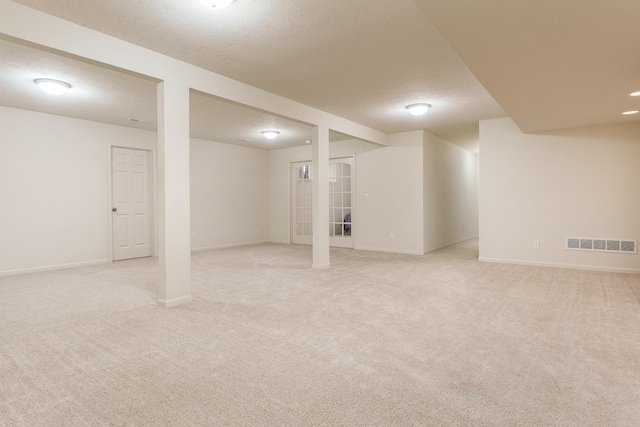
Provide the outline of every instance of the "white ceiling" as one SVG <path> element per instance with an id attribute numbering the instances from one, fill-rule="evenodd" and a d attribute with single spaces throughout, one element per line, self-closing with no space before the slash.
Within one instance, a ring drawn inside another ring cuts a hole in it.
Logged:
<path id="1" fill-rule="evenodd" d="M 639 119 L 619 115 L 622 110 L 639 109 L 640 100 L 628 97 L 629 92 L 640 89 L 639 26 L 632 25 L 635 17 L 640 16 L 640 2 L 629 0 L 606 2 L 576 0 L 527 2 L 508 0 L 481 2 L 474 0 L 326 0 L 318 3 L 305 0 L 236 0 L 228 8 L 217 11 L 204 8 L 198 0 L 15 0 L 19 3 L 51 14 L 388 133 L 424 129 L 471 150 L 477 149 L 478 120 L 511 115 L 525 132 Z M 0 104 L 147 129 L 155 129 L 155 82 L 71 58 L 0 40 Z M 311 134 L 309 126 L 194 92 L 191 97 L 191 127 L 193 137 L 270 148 L 304 144 Z M 36 91 L 32 81 L 36 77 L 60 78 L 74 86 L 64 98 L 51 99 Z M 403 107 L 414 102 L 428 102 L 434 106 L 424 117 L 411 117 Z M 267 145 L 258 130 L 276 126 L 282 133 L 277 142 Z M 332 140 L 349 138 L 333 133 Z M 146 122 L 125 121 L 131 116 Z"/>
<path id="2" fill-rule="evenodd" d="M 80 61 L 54 53 L 0 39 L 0 104 L 5 106 L 104 122 L 119 125 L 133 125 L 138 128 L 156 130 L 156 82 Z M 37 78 L 49 78 L 69 82 L 74 87 L 64 96 L 52 96 L 41 91 L 33 81 Z M 134 124 L 127 122 L 127 118 L 136 118 L 145 121 Z"/>
<path id="3" fill-rule="evenodd" d="M 35 47 L 0 39 L 0 105 L 148 130 L 157 130 L 156 101 L 156 81 L 147 78 L 89 63 L 54 52 L 42 50 Z M 191 135 L 196 138 L 268 149 L 284 148 L 301 145 L 311 138 L 311 126 L 244 107 L 213 97 L 193 92 L 190 97 L 191 125 Z M 72 83 L 72 88 L 62 96 L 52 96 L 41 91 L 33 82 L 38 78 L 49 78 Z M 278 129 L 281 133 L 277 139 L 272 141 L 266 140 L 260 132 L 269 129 Z M 346 140 L 352 137 L 331 131 L 330 141 Z"/>
<path id="4" fill-rule="evenodd" d="M 640 120 L 640 115 L 622 116 L 621 112 L 640 109 L 640 97 L 629 97 L 630 92 L 640 91 L 640 0 L 538 0 L 534 1 L 506 0 L 481 1 L 473 0 L 415 0 L 415 2 L 451 45 L 474 74 L 524 132 L 538 132 L 577 127 Z"/>

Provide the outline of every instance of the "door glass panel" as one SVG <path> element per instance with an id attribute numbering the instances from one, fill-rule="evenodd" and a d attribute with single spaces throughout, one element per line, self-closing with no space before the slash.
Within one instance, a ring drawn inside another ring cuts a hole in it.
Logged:
<path id="1" fill-rule="evenodd" d="M 303 181 L 310 180 L 311 178 L 311 170 L 309 165 L 305 165 L 298 168 L 298 179 L 299 181 Z"/>
<path id="2" fill-rule="evenodd" d="M 351 193 L 344 193 L 343 196 L 343 202 L 345 206 L 351 207 Z"/>
<path id="3" fill-rule="evenodd" d="M 345 177 L 347 178 L 343 178 L 342 183 L 343 181 L 343 192 L 348 193 L 350 193 L 351 189 L 351 178 L 349 177 Z"/>

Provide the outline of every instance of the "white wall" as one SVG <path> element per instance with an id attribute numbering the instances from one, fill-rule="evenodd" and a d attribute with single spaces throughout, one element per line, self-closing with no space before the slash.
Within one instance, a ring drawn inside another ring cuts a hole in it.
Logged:
<path id="1" fill-rule="evenodd" d="M 109 232 L 111 218 L 110 185 L 110 146 L 116 146 L 154 150 L 157 145 L 157 134 L 153 132 L 15 109 L 0 107 L 0 193 L 4 200 L 0 213 L 0 275 L 104 262 L 110 260 L 112 247 Z M 193 249 L 236 245 L 266 240 L 268 224 L 268 168 L 267 153 L 263 150 L 193 139 L 190 146 L 191 160 L 191 230 L 196 239 L 191 241 Z"/>
<path id="2" fill-rule="evenodd" d="M 574 129 L 542 134 L 523 134 L 510 118 L 481 121 L 480 129 L 480 260 L 583 267 L 616 271 L 640 271 L 638 254 L 622 254 L 565 250 L 565 238 L 569 236 L 585 237 L 638 239 L 640 232 L 640 122 Z M 540 240 L 540 249 L 533 249 L 533 240 Z"/>
<path id="3" fill-rule="evenodd" d="M 302 146 L 286 149 L 272 150 L 268 151 L 269 173 L 269 222 L 268 227 L 269 233 L 268 238 L 269 242 L 290 244 L 291 240 L 290 211 L 290 162 L 311 161 L 311 146 Z M 348 140 L 329 143 L 329 154 L 331 158 L 347 156 L 381 148 L 377 145 L 359 140 Z"/>
<path id="4" fill-rule="evenodd" d="M 192 250 L 232 246 L 266 241 L 268 234 L 268 166 L 267 151 L 258 149 L 196 139 L 192 139 L 190 147 L 191 167 L 191 220 Z"/>
<path id="5" fill-rule="evenodd" d="M 423 211 L 423 131 L 417 131 L 390 135 L 388 140 L 389 146 L 360 154 L 357 158 L 357 216 L 357 232 L 356 249 L 415 254 L 424 254 Z M 389 238 L 389 233 L 393 233 L 393 238 Z M 365 200 L 365 193 L 369 196 Z"/>
<path id="6" fill-rule="evenodd" d="M 156 144 L 156 133 L 16 109 L 0 107 L 0 192 L 3 202 L 0 212 L 0 274 L 108 261 L 111 248 L 108 235 L 109 222 L 111 217 L 109 196 L 109 145 L 152 149 Z"/>
<path id="7" fill-rule="evenodd" d="M 428 132 L 424 132 L 424 226 L 425 252 L 431 251 L 474 236 L 478 235 L 477 166 L 477 155 L 438 137 Z"/>

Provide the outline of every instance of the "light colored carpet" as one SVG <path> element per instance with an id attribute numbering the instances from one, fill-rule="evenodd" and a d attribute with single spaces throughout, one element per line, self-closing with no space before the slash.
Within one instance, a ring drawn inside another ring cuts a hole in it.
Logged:
<path id="1" fill-rule="evenodd" d="M 272 425 L 329 426 L 382 425 L 516 425 L 640 426 L 640 276 L 484 263 L 477 262 L 477 241 L 471 241 L 421 257 L 332 249 L 332 269 L 318 271 L 310 270 L 310 247 L 267 244 L 193 254 L 193 304 L 173 309 L 156 308 L 157 259 L 142 259 L 84 268 L 0 278 L 0 426 L 171 426 Z"/>

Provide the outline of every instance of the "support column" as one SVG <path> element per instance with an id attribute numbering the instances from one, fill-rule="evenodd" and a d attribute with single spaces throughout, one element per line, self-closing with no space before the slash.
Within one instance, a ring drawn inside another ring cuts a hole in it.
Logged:
<path id="1" fill-rule="evenodd" d="M 157 180 L 158 202 L 158 242 L 160 277 L 158 306 L 171 307 L 191 302 L 190 269 L 190 169 L 189 146 L 190 139 L 189 120 L 189 87 L 178 81 L 165 81 L 158 84 L 157 98 L 158 110 L 158 159 Z"/>
<path id="2" fill-rule="evenodd" d="M 317 269 L 328 268 L 330 265 L 329 242 L 329 188 L 328 184 L 329 174 L 329 129 L 325 126 L 318 126 L 313 128 L 312 133 L 312 160 L 313 164 L 312 195 L 313 255 L 312 268 Z"/>

